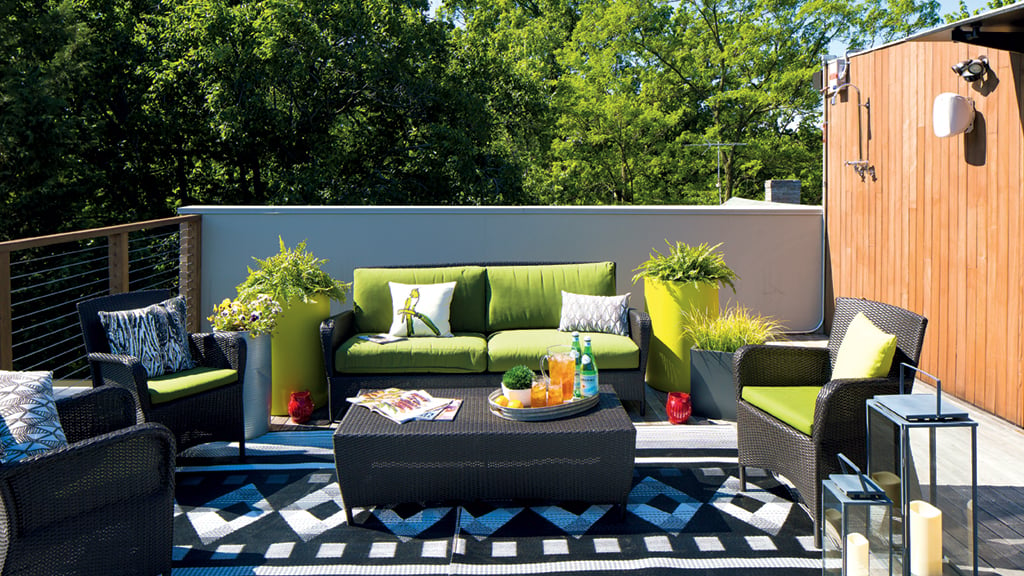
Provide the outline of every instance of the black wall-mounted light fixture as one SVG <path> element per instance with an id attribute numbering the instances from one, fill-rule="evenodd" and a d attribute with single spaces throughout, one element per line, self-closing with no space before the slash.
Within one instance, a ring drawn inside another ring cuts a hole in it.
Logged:
<path id="1" fill-rule="evenodd" d="M 989 70 L 989 66 L 987 57 L 983 55 L 975 59 L 967 60 L 962 61 L 952 66 L 952 70 L 968 82 L 973 82 L 982 79 Z"/>

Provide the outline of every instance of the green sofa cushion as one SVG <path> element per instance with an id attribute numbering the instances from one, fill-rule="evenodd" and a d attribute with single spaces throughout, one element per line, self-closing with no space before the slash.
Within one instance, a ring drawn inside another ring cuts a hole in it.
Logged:
<path id="1" fill-rule="evenodd" d="M 805 434 L 811 436 L 812 432 L 816 402 L 821 386 L 747 386 L 742 389 L 741 395 L 742 399 Z"/>
<path id="2" fill-rule="evenodd" d="M 366 333 L 388 332 L 392 323 L 393 311 L 388 281 L 406 284 L 434 284 L 455 281 L 456 285 L 451 304 L 450 325 L 453 332 L 484 332 L 486 304 L 485 268 L 476 266 L 459 267 L 417 268 L 356 268 L 353 273 L 352 301 L 357 332 Z"/>
<path id="3" fill-rule="evenodd" d="M 148 387 L 151 403 L 160 404 L 186 397 L 238 381 L 237 371 L 233 369 L 220 369 L 205 367 L 201 367 L 156 377 L 148 379 Z"/>
<path id="4" fill-rule="evenodd" d="M 489 335 L 487 348 L 489 372 L 502 372 L 518 364 L 524 364 L 539 372 L 540 358 L 545 355 L 549 346 L 560 344 L 571 344 L 571 334 L 553 329 L 523 329 L 525 330 L 502 331 Z M 629 337 L 599 333 L 581 333 L 581 341 L 584 335 L 590 335 L 598 370 L 611 369 L 635 369 L 639 367 L 639 348 Z"/>
<path id="5" fill-rule="evenodd" d="M 412 338 L 384 344 L 377 344 L 353 337 L 342 344 L 335 353 L 335 364 L 337 372 L 352 373 L 403 373 L 407 372 L 430 373 L 476 373 L 485 371 L 487 364 L 487 342 L 482 334 L 460 332 L 449 338 L 433 337 Z"/>
<path id="6" fill-rule="evenodd" d="M 614 296 L 616 289 L 614 262 L 578 264 L 519 266 L 493 266 L 487 268 L 487 332 L 503 330 L 530 328 L 558 328 L 561 314 L 562 291 L 597 296 Z"/>

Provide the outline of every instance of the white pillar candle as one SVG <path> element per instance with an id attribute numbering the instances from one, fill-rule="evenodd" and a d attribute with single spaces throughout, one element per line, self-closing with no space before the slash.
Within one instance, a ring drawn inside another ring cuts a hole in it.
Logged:
<path id="1" fill-rule="evenodd" d="M 869 544 L 867 538 L 861 533 L 854 532 L 847 535 L 846 539 L 845 558 L 846 565 L 845 567 L 844 576 L 869 576 Z"/>
<path id="2" fill-rule="evenodd" d="M 872 480 L 882 489 L 892 502 L 894 511 L 901 511 L 901 496 L 900 477 L 889 471 L 879 471 L 871 474 Z"/>
<path id="3" fill-rule="evenodd" d="M 942 511 L 923 500 L 914 500 L 909 503 L 909 516 L 910 572 L 912 576 L 942 576 Z"/>

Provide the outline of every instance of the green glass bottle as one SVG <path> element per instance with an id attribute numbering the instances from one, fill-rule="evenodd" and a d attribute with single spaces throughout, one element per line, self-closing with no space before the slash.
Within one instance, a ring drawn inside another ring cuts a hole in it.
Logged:
<path id="1" fill-rule="evenodd" d="M 575 331 L 572 334 L 573 341 L 571 347 L 571 354 L 575 360 L 574 381 L 573 394 L 574 398 L 582 398 L 581 383 L 581 368 L 582 352 L 579 339 L 579 332 Z"/>
<path id="2" fill-rule="evenodd" d="M 580 377 L 581 379 L 581 392 L 583 397 L 589 397 L 598 395 L 598 371 L 594 357 L 591 344 L 591 340 L 589 336 L 584 336 L 584 346 L 581 361 Z"/>

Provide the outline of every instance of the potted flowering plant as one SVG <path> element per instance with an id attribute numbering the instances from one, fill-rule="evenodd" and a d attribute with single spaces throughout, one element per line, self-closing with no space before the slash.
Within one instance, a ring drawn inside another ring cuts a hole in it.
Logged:
<path id="1" fill-rule="evenodd" d="M 278 302 L 266 294 L 261 294 L 250 300 L 239 298 L 233 301 L 226 298 L 218 305 L 214 307 L 213 314 L 207 318 L 215 330 L 221 331 L 247 332 L 253 337 L 272 334 L 277 324 L 277 316 L 282 312 L 282 308 Z"/>
<path id="2" fill-rule="evenodd" d="M 272 373 L 272 359 L 271 336 L 276 327 L 282 308 L 278 302 L 267 294 L 259 294 L 252 298 L 225 299 L 213 308 L 213 314 L 207 318 L 215 330 L 237 332 L 246 341 L 246 359 L 243 380 L 243 405 L 245 436 L 247 441 L 269 432 Z"/>

